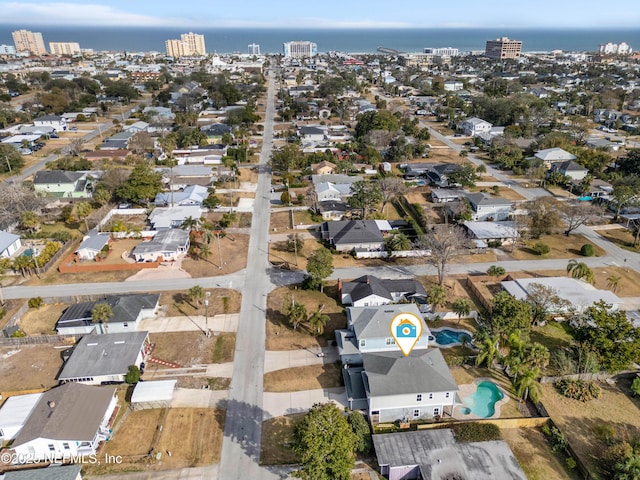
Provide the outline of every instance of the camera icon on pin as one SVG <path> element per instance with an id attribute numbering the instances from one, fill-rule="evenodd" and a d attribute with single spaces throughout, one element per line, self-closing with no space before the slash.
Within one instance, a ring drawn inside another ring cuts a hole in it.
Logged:
<path id="1" fill-rule="evenodd" d="M 415 325 L 408 320 L 404 320 L 396 326 L 396 338 L 417 338 L 417 330 Z"/>

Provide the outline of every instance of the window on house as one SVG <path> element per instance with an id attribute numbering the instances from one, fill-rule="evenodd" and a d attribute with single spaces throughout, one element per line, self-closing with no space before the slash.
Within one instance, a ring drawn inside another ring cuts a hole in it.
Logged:
<path id="1" fill-rule="evenodd" d="M 395 345 L 395 339 L 393 338 L 386 338 L 385 344 L 388 346 L 389 345 Z"/>
<path id="2" fill-rule="evenodd" d="M 55 451 L 55 446 L 52 444 L 48 444 L 48 447 L 49 451 L 53 451 L 51 452 Z"/>
<path id="3" fill-rule="evenodd" d="M 70 450 L 70 448 L 69 443 L 65 443 L 67 442 L 63 443 L 63 446 L 64 450 Z"/>
<path id="4" fill-rule="evenodd" d="M 362 339 L 359 341 L 360 347 L 365 347 L 366 345 L 366 340 Z"/>
<path id="5" fill-rule="evenodd" d="M 379 415 L 380 413 L 380 411 L 378 410 L 374 410 L 376 411 L 372 411 L 371 414 L 372 415 Z"/>
<path id="6" fill-rule="evenodd" d="M 433 399 L 433 395 L 431 392 L 429 395 L 429 399 Z"/>
<path id="7" fill-rule="evenodd" d="M 450 393 L 448 392 L 446 392 L 445 397 L 448 398 L 450 397 Z"/>
<path id="8" fill-rule="evenodd" d="M 128 327 L 128 323 L 126 322 L 124 322 L 123 325 L 123 327 L 126 327 L 124 328 Z"/>
<path id="9" fill-rule="evenodd" d="M 416 401 L 421 402 L 422 400 L 422 394 L 417 394 L 416 399 Z"/>
<path id="10" fill-rule="evenodd" d="M 413 417 L 416 418 L 420 416 L 420 409 L 414 409 L 413 413 Z"/>
<path id="11" fill-rule="evenodd" d="M 433 412 L 434 416 L 437 415 L 441 414 L 440 413 L 440 409 L 437 407 L 435 408 L 434 408 Z"/>

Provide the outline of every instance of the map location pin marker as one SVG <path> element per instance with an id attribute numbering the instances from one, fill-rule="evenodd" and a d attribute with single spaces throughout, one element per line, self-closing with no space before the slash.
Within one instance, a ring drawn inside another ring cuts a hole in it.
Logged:
<path id="1" fill-rule="evenodd" d="M 390 323 L 391 334 L 395 340 L 396 344 L 405 356 L 409 356 L 411 352 L 417 343 L 422 333 L 422 320 L 417 316 L 411 313 L 404 312 L 395 316 Z"/>

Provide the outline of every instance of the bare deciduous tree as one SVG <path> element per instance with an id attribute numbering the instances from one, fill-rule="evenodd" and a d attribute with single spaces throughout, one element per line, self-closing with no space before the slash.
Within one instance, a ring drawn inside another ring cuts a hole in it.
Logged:
<path id="1" fill-rule="evenodd" d="M 580 201 L 575 202 L 568 202 L 563 205 L 562 210 L 563 217 L 567 225 L 567 227 L 564 233 L 567 237 L 574 231 L 597 215 L 598 209 L 588 202 Z"/>
<path id="2" fill-rule="evenodd" d="M 465 230 L 459 226 L 449 225 L 439 225 L 434 227 L 430 230 L 419 240 L 422 247 L 431 251 L 431 255 L 428 258 L 427 262 L 435 267 L 437 271 L 439 285 L 443 284 L 445 276 L 446 266 L 453 255 L 461 248 L 465 245 L 467 238 Z"/>
<path id="3" fill-rule="evenodd" d="M 386 205 L 386 204 L 390 202 L 396 198 L 402 195 L 406 191 L 406 187 L 403 180 L 398 177 L 383 177 L 379 182 L 380 188 L 382 195 L 382 210 L 384 214 Z"/>
<path id="4" fill-rule="evenodd" d="M 18 184 L 11 183 L 5 185 L 0 191 L 0 229 L 6 229 L 12 226 L 19 223 L 23 212 L 29 211 L 38 212 L 44 203 L 43 199 L 37 196 L 35 192 Z"/>

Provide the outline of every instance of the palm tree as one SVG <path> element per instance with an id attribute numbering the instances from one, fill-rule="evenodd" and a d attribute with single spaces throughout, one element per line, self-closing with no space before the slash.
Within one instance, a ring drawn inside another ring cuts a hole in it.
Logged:
<path id="1" fill-rule="evenodd" d="M 533 368 L 539 369 L 543 369 L 548 366 L 550 359 L 550 353 L 547 347 L 539 343 L 535 342 L 527 347 L 526 352 L 526 363 Z"/>
<path id="2" fill-rule="evenodd" d="M 209 228 L 204 228 L 201 232 L 201 238 L 206 244 L 210 244 L 214 236 L 212 232 Z"/>
<path id="3" fill-rule="evenodd" d="M 200 306 L 201 301 L 205 298 L 205 293 L 204 288 L 198 285 L 195 285 L 188 290 L 188 296 L 191 302 L 195 302 L 196 306 Z"/>
<path id="4" fill-rule="evenodd" d="M 78 219 L 83 219 L 85 223 L 86 231 L 89 232 L 88 220 L 87 218 L 90 213 L 92 209 L 90 204 L 87 202 L 79 202 L 75 208 Z"/>
<path id="5" fill-rule="evenodd" d="M 453 312 L 457 314 L 459 320 L 458 323 L 460 323 L 462 317 L 469 315 L 471 307 L 470 302 L 465 298 L 458 298 L 453 302 L 452 307 Z"/>
<path id="6" fill-rule="evenodd" d="M 476 359 L 476 366 L 481 366 L 484 362 L 489 369 L 493 368 L 493 363 L 498 354 L 498 345 L 497 338 L 484 331 L 476 334 L 475 343 L 479 349 L 479 353 Z"/>
<path id="7" fill-rule="evenodd" d="M 192 230 L 196 229 L 198 225 L 198 219 L 194 219 L 193 217 L 189 216 L 183 221 L 182 225 L 181 225 L 183 229 Z"/>
<path id="8" fill-rule="evenodd" d="M 92 323 L 96 324 L 100 324 L 102 329 L 103 333 L 107 333 L 107 324 L 113 316 L 113 312 L 111 306 L 106 303 L 102 302 L 94 305 L 94 306 L 91 312 Z"/>
<path id="9" fill-rule="evenodd" d="M 427 301 L 433 305 L 434 309 L 439 306 L 445 305 L 447 298 L 447 294 L 446 290 L 443 286 L 439 285 L 432 285 L 427 292 Z"/>
<path id="10" fill-rule="evenodd" d="M 612 291 L 612 292 L 616 293 L 620 285 L 620 281 L 622 280 L 621 276 L 612 275 L 607 278 L 608 284 L 608 289 L 609 287 Z"/>
<path id="11" fill-rule="evenodd" d="M 506 271 L 504 267 L 497 265 L 491 265 L 488 269 L 486 273 L 488 275 L 496 278 L 501 277 L 505 275 Z"/>
<path id="12" fill-rule="evenodd" d="M 633 392 L 634 396 L 640 396 L 640 377 L 636 377 L 632 383 L 631 388 L 632 394 Z"/>
<path id="13" fill-rule="evenodd" d="M 199 244 L 198 256 L 201 258 L 206 260 L 211 254 L 211 250 L 208 244 Z"/>
<path id="14" fill-rule="evenodd" d="M 573 259 L 568 262 L 566 269 L 567 273 L 571 275 L 574 279 L 583 279 L 591 284 L 595 283 L 595 277 L 593 271 L 583 262 L 579 262 Z"/>
<path id="15" fill-rule="evenodd" d="M 307 319 L 307 311 L 305 305 L 294 301 L 289 305 L 286 315 L 294 330 L 304 321 Z"/>
<path id="16" fill-rule="evenodd" d="M 324 332 L 324 328 L 326 324 L 329 320 L 329 316 L 322 313 L 322 305 L 318 310 L 314 311 L 307 321 L 316 334 L 320 335 Z"/>
<path id="17" fill-rule="evenodd" d="M 22 212 L 20 219 L 20 223 L 22 228 L 31 232 L 36 232 L 39 228 L 40 224 L 40 220 L 38 216 L 34 211 L 29 210 Z"/>
<path id="18" fill-rule="evenodd" d="M 540 397 L 541 392 L 539 384 L 537 381 L 541 371 L 537 368 L 528 368 L 522 370 L 521 374 L 518 379 L 514 382 L 517 395 L 526 401 L 530 397 L 533 402 L 537 403 Z"/>
<path id="19" fill-rule="evenodd" d="M 619 461 L 615 466 L 615 474 L 614 478 L 617 480 L 636 480 L 640 478 L 640 453 L 635 452 L 630 455 Z"/>
<path id="20" fill-rule="evenodd" d="M 34 266 L 32 258 L 25 255 L 20 255 L 14 259 L 13 264 L 13 270 L 20 270 L 23 276 L 26 276 L 26 273 L 30 273 L 31 268 Z"/>
<path id="21" fill-rule="evenodd" d="M 409 250 L 411 247 L 411 241 L 407 235 L 403 233 L 398 233 L 388 238 L 386 245 L 387 249 L 393 251 L 400 251 Z"/>

